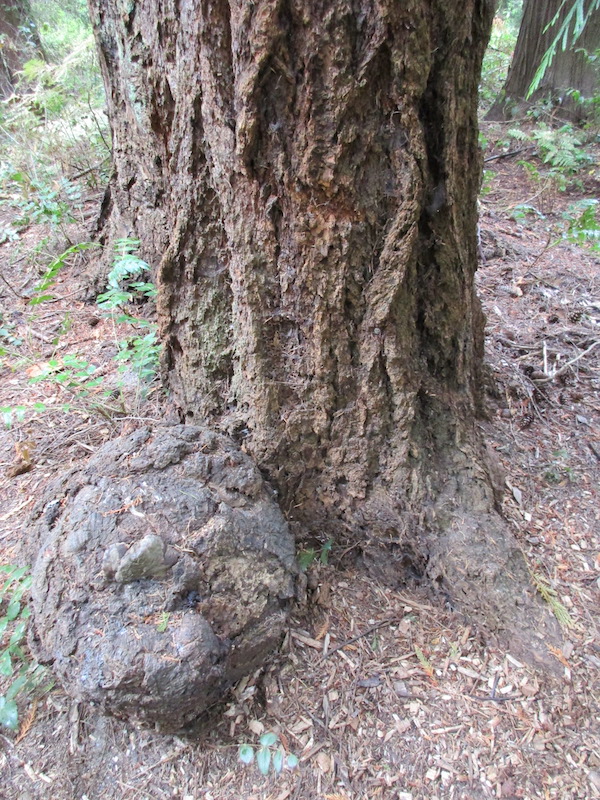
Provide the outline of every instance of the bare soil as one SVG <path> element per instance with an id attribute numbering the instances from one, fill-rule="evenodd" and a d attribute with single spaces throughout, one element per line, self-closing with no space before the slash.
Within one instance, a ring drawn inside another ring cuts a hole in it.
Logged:
<path id="1" fill-rule="evenodd" d="M 600 259 L 584 248 L 555 243 L 560 216 L 575 200 L 598 196 L 598 169 L 588 169 L 581 183 L 560 194 L 551 182 L 533 183 L 513 158 L 487 162 L 496 174 L 481 202 L 482 263 L 477 282 L 488 318 L 489 418 L 481 423 L 507 474 L 504 513 L 514 527 L 537 585 L 550 587 L 554 607 L 562 617 L 566 645 L 553 652 L 561 678 L 534 673 L 451 609 L 432 602 L 425 586 L 409 585 L 400 593 L 378 585 L 356 570 L 339 570 L 335 544 L 327 563 L 309 568 L 309 606 L 299 609 L 280 653 L 270 664 L 238 685 L 222 710 L 189 737 L 166 736 L 144 728 L 134 729 L 71 700 L 59 687 L 42 697 L 22 700 L 20 731 L 0 734 L 0 797 L 9 800 L 163 800 L 284 800 L 295 798 L 338 800 L 389 800 L 508 798 L 600 798 L 600 635 L 598 629 L 600 590 Z M 113 358 L 124 331 L 83 301 L 79 278 L 85 264 L 76 260 L 59 274 L 51 301 L 32 308 L 27 300 L 40 275 L 27 256 L 42 234 L 30 228 L 19 243 L 1 245 L 0 310 L 20 344 L 1 342 L 9 351 L 0 366 L 0 408 L 29 407 L 25 417 L 0 430 L 0 563 L 28 563 L 28 516 L 46 484 L 59 473 L 86 458 L 105 441 L 149 422 L 170 418 L 168 402 L 156 387 L 145 398 L 142 386 L 129 374 L 121 392 Z M 262 731 L 274 731 L 287 751 L 300 757 L 299 769 L 262 777 L 255 764 L 246 767 L 237 759 L 240 743 L 256 744 Z M 78 353 L 105 378 L 87 394 L 52 381 L 29 383 L 45 361 Z M 515 207 L 524 203 L 538 210 L 515 220 Z M 487 140 L 494 141 L 502 128 L 487 125 Z M 45 413 L 30 410 L 35 402 L 45 403 Z M 107 386 L 115 389 L 113 399 L 102 395 Z"/>

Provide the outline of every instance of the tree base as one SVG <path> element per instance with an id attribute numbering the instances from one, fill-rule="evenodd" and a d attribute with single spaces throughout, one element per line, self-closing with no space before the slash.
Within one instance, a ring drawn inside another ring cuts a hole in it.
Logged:
<path id="1" fill-rule="evenodd" d="M 484 637 L 495 640 L 515 657 L 533 667 L 549 674 L 558 674 L 560 667 L 552 652 L 552 648 L 560 648 L 563 640 L 558 622 L 537 592 L 522 552 L 507 523 L 496 512 L 475 516 L 466 512 L 458 514 L 442 528 L 433 528 L 413 541 L 409 549 L 395 544 L 371 541 L 362 550 L 360 562 L 373 578 L 396 589 L 413 583 L 426 584 L 435 602 L 443 604 L 479 628 Z"/>

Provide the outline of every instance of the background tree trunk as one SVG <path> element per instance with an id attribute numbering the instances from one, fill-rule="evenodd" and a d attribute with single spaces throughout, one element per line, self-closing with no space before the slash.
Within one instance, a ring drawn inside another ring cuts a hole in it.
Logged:
<path id="1" fill-rule="evenodd" d="M 598 86 L 598 69 L 584 51 L 591 55 L 598 48 L 600 40 L 600 9 L 591 15 L 582 34 L 577 41 L 564 51 L 559 44 L 555 57 L 545 73 L 539 87 L 529 100 L 525 100 L 527 93 L 544 55 L 556 36 L 558 31 L 570 8 L 569 2 L 562 9 L 558 22 L 549 29 L 545 30 L 560 9 L 562 0 L 548 0 L 544 2 L 525 0 L 523 16 L 515 49 L 504 88 L 486 116 L 487 120 L 503 120 L 524 113 L 531 104 L 542 99 L 548 99 L 560 108 L 563 116 L 580 119 L 590 112 L 566 93 L 570 89 L 576 89 L 583 98 L 590 99 L 596 94 Z"/>
<path id="2" fill-rule="evenodd" d="M 30 3 L 26 0 L 7 0 L 0 9 L 0 97 L 6 97 L 14 92 L 18 77 L 18 73 L 22 68 L 25 62 L 42 52 L 41 44 L 32 17 Z"/>
<path id="3" fill-rule="evenodd" d="M 506 632 L 519 628 L 535 649 L 530 624 L 543 624 L 530 591 L 525 563 L 497 513 L 489 465 L 476 426 L 482 383 L 483 318 L 475 293 L 477 195 L 481 171 L 476 112 L 480 66 L 491 23 L 492 3 L 485 0 L 373 1 L 262 0 L 258 1 L 143 0 L 134 4 L 89 0 L 106 84 L 114 142 L 114 174 L 109 205 L 112 230 L 139 236 L 144 257 L 156 267 L 165 350 L 164 375 L 185 420 L 208 421 L 240 442 L 278 491 L 281 506 L 297 534 L 360 545 L 370 566 L 399 584 L 410 574 L 428 578 L 465 611 Z"/>

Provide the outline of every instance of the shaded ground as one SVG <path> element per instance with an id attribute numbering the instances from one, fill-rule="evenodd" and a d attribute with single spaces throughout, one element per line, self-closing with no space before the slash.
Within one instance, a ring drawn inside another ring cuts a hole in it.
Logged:
<path id="1" fill-rule="evenodd" d="M 548 232 L 573 200 L 597 194 L 597 175 L 588 174 L 584 187 L 562 195 L 550 185 L 532 184 L 512 158 L 488 162 L 496 174 L 482 200 L 482 266 L 477 279 L 487 314 L 490 412 L 484 431 L 508 473 L 504 512 L 513 524 L 536 581 L 565 620 L 566 648 L 554 653 L 563 678 L 552 681 L 535 674 L 478 633 L 450 609 L 431 605 L 423 586 L 402 594 L 378 586 L 355 571 L 337 571 L 335 546 L 328 564 L 310 567 L 310 607 L 300 610 L 280 655 L 263 671 L 237 685 L 224 714 L 211 719 L 194 741 L 130 728 L 71 701 L 59 688 L 32 704 L 22 704 L 20 733 L 0 735 L 0 797 L 9 800 L 97 800 L 178 798 L 182 800 L 286 800 L 290 798 L 362 799 L 600 798 L 600 637 L 597 626 L 600 595 L 600 345 L 600 259 L 570 245 L 550 246 L 556 237 Z M 12 244 L 1 247 L 0 302 L 4 323 L 22 344 L 7 344 L 0 375 L 0 408 L 45 402 L 46 412 L 27 415 L 0 433 L 0 563 L 26 563 L 28 516 L 42 488 L 58 472 L 85 458 L 108 438 L 170 415 L 157 389 L 144 399 L 141 385 L 130 374 L 120 395 L 113 357 L 121 331 L 78 297 L 79 262 L 62 272 L 52 292 L 59 299 L 30 309 L 24 296 L 40 278 Z M 265 778 L 237 760 L 239 744 L 256 743 L 262 731 L 275 731 L 286 749 L 300 757 L 300 769 Z M 77 352 L 106 378 L 86 395 L 50 381 L 28 383 L 45 360 Z M 517 221 L 510 216 L 515 206 L 526 202 L 538 210 Z M 32 469 L 17 475 L 24 451 L 32 455 Z M 111 402 L 100 393 L 107 386 L 116 390 Z M 69 398 L 70 412 L 58 409 Z"/>

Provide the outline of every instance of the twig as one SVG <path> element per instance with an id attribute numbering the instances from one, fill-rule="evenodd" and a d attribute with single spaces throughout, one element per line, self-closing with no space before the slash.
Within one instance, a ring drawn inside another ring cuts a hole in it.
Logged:
<path id="1" fill-rule="evenodd" d="M 163 756 L 160 760 L 144 768 L 137 773 L 134 777 L 138 778 L 149 773 L 149 772 L 166 763 L 173 760 L 182 754 L 188 747 L 186 744 L 174 752 L 168 755 Z"/>
<path id="2" fill-rule="evenodd" d="M 496 694 L 496 690 L 499 680 L 500 675 L 496 673 L 492 687 L 489 696 L 481 696 L 473 694 L 467 694 L 467 696 L 482 702 L 492 701 L 495 702 L 506 702 L 519 699 L 519 698 L 515 696 L 511 696 L 499 697 Z"/>
<path id="3" fill-rule="evenodd" d="M 53 344 L 53 339 L 40 332 L 30 328 L 29 333 L 36 338 L 48 344 Z"/>
<path id="4" fill-rule="evenodd" d="M 77 173 L 69 178 L 70 181 L 74 181 L 88 174 L 97 170 L 104 164 L 110 160 L 110 155 L 108 155 L 98 163 L 88 168 Z"/>
<path id="5" fill-rule="evenodd" d="M 502 153 L 486 157 L 484 160 L 484 163 L 494 160 L 506 158 L 516 155 L 532 148 L 533 147 L 523 147 L 516 150 L 504 153 Z"/>
<path id="6" fill-rule="evenodd" d="M 593 444 L 591 442 L 587 442 L 588 446 L 599 462 L 600 460 L 600 454 Z"/>
<path id="7" fill-rule="evenodd" d="M 9 289 L 17 298 L 22 299 L 22 295 L 19 294 L 12 286 L 2 274 L 0 272 L 0 277 L 7 286 Z"/>
<path id="8" fill-rule="evenodd" d="M 497 702 L 499 703 L 512 701 L 520 699 L 518 697 L 514 696 L 499 697 L 490 695 L 488 696 L 480 696 L 473 694 L 466 694 L 466 696 L 481 702 Z"/>
<path id="9" fill-rule="evenodd" d="M 534 351 L 539 350 L 539 344 L 533 345 L 526 345 L 522 343 L 510 340 L 500 335 L 496 335 L 496 340 L 501 344 L 511 347 L 517 348 L 523 350 Z"/>
<path id="10" fill-rule="evenodd" d="M 527 274 L 531 273 L 535 277 L 543 283 L 545 283 L 545 281 L 537 276 L 533 273 L 531 271 L 535 266 L 551 247 L 552 234 L 551 231 L 548 235 L 546 243 L 543 248 L 541 252 L 537 255 L 533 261 L 528 267 Z M 559 288 L 555 286 L 549 285 L 553 288 Z"/>
<path id="11" fill-rule="evenodd" d="M 382 621 L 376 624 L 371 626 L 361 633 L 356 635 L 333 648 L 325 654 L 321 656 L 321 660 L 324 660 L 330 657 L 331 655 L 349 645 L 367 636 L 376 630 L 387 625 L 397 622 L 397 618 L 393 617 Z"/>
<path id="12" fill-rule="evenodd" d="M 536 379 L 533 383 L 539 384 L 548 382 L 564 373 L 575 363 L 585 356 L 598 345 L 600 344 L 600 340 L 596 340 L 586 350 L 581 352 L 574 358 L 567 362 L 558 370 L 553 375 L 544 378 Z"/>

